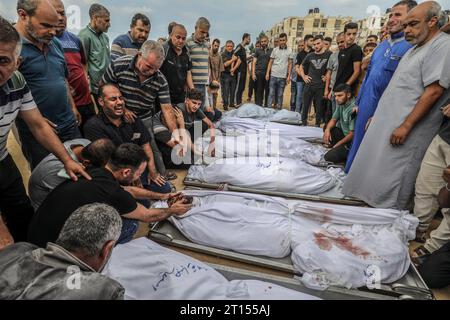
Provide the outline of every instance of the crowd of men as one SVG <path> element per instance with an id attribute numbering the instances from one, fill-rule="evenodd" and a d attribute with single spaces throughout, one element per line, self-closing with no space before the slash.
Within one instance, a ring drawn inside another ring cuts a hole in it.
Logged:
<path id="1" fill-rule="evenodd" d="M 209 40 L 211 23 L 204 16 L 198 19 L 190 36 L 185 26 L 177 22 L 169 23 L 167 39 L 150 40 L 151 20 L 140 12 L 132 17 L 129 31 L 110 42 L 107 33 L 111 23 L 110 13 L 104 5 L 92 4 L 89 10 L 90 23 L 76 35 L 66 30 L 65 6 L 61 0 L 18 0 L 15 26 L 0 16 L 0 274 L 0 288 L 8 281 L 3 275 L 13 272 L 24 275 L 6 290 L 1 290 L 0 298 L 54 298 L 58 297 L 118 299 L 124 296 L 120 284 L 97 274 L 104 266 L 114 245 L 132 240 L 141 222 L 150 223 L 186 213 L 191 207 L 189 199 L 175 191 L 170 181 L 177 177 L 170 169 L 188 167 L 192 162 L 182 160 L 195 156 L 194 137 L 207 131 L 214 142 L 216 121 L 220 120 L 219 100 L 224 111 L 241 106 L 247 85 L 247 100 L 264 107 L 282 109 L 285 87 L 290 84 L 290 110 L 301 113 L 302 124 L 323 127 L 325 144 L 330 148 L 324 157 L 327 162 L 344 165 L 347 174 L 342 193 L 362 200 L 373 207 L 410 210 L 420 221 L 416 240 L 424 243 L 411 254 L 431 287 L 443 287 L 450 284 L 450 218 L 447 210 L 441 209 L 443 218 L 438 228 L 426 237 L 431 222 L 440 208 L 450 207 L 450 36 L 446 34 L 448 19 L 436 2 L 428 1 L 419 5 L 413 0 L 403 0 L 393 5 L 384 34 L 369 36 L 363 48 L 358 45 L 358 24 L 349 21 L 335 39 L 306 34 L 294 52 L 287 47 L 287 35 L 282 33 L 271 48 L 267 36 L 258 37 L 253 54 L 247 48 L 251 42 L 250 34 L 244 33 L 238 46 L 231 39 L 222 45 L 219 39 Z M 32 171 L 27 194 L 21 174 L 5 147 L 12 127 Z M 48 271 L 70 265 L 77 265 L 92 285 L 76 293 L 65 290 L 60 280 L 68 274 Z M 152 209 L 150 203 L 156 200 L 168 200 L 168 209 Z M 312 105 L 316 119 L 310 121 Z"/>

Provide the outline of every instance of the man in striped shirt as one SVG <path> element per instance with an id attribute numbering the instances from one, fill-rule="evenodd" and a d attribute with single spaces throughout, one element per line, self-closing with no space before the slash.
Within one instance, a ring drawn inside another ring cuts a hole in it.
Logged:
<path id="1" fill-rule="evenodd" d="M 209 33 L 210 25 L 209 21 L 205 17 L 201 17 L 196 21 L 195 33 L 187 39 L 186 47 L 188 48 L 192 63 L 192 67 L 191 71 L 194 85 L 196 90 L 200 91 L 203 95 L 203 100 L 202 109 L 208 118 L 212 121 L 216 121 L 216 112 L 209 104 L 207 88 L 209 81 L 209 48 L 206 39 Z"/>
<path id="2" fill-rule="evenodd" d="M 180 140 L 177 130 L 176 122 L 170 98 L 168 82 L 160 70 L 165 57 L 164 50 L 161 44 L 152 40 L 148 40 L 143 44 L 140 52 L 134 56 L 127 56 L 121 57 L 111 62 L 102 79 L 102 84 L 112 83 L 116 84 L 119 88 L 124 98 L 126 107 L 124 116 L 127 122 L 134 122 L 136 118 L 140 118 L 148 130 L 151 136 L 151 147 L 153 151 L 156 165 L 158 171 L 162 176 L 169 175 L 165 168 L 162 156 L 158 149 L 154 139 L 152 116 L 161 110 L 168 127 L 169 131 L 173 134 L 175 141 L 179 142 Z"/>
<path id="3" fill-rule="evenodd" d="M 21 43 L 19 34 L 8 21 L 0 17 L 0 210 L 2 217 L 0 217 L 0 249 L 14 241 L 26 241 L 28 225 L 34 212 L 32 208 L 24 187 L 21 175 L 12 158 L 8 153 L 6 146 L 9 132 L 18 115 L 25 122 L 38 142 L 58 157 L 63 163 L 66 170 L 73 180 L 77 180 L 77 174 L 81 174 L 90 179 L 81 165 L 73 160 L 67 152 L 57 136 L 38 110 L 24 78 L 20 72 L 16 71 L 19 64 L 19 55 L 21 51 Z M 7 226 L 3 224 L 2 216 Z"/>

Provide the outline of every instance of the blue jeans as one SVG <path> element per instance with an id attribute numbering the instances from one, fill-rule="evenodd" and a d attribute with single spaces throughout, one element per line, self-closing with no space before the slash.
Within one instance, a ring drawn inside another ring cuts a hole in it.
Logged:
<path id="1" fill-rule="evenodd" d="M 291 92 L 290 105 L 290 109 L 291 111 L 295 111 L 296 107 L 296 101 L 298 92 L 297 91 L 297 82 L 291 80 Z"/>
<path id="2" fill-rule="evenodd" d="M 209 101 L 208 97 L 207 88 L 206 84 L 194 84 L 195 89 L 203 93 L 203 99 L 202 105 L 201 107 L 203 111 L 206 107 L 209 107 Z"/>
<path id="3" fill-rule="evenodd" d="M 136 233 L 139 227 L 139 221 L 134 219 L 122 218 L 122 228 L 121 233 L 118 240 L 116 244 L 124 244 L 131 241 Z"/>
<path id="4" fill-rule="evenodd" d="M 284 90 L 286 83 L 286 79 L 284 78 L 271 77 L 269 85 L 269 92 L 268 107 L 270 108 L 275 100 L 275 104 L 279 110 L 281 110 L 283 105 L 283 98 Z"/>
<path id="5" fill-rule="evenodd" d="M 297 93 L 296 98 L 295 111 L 301 113 L 303 104 L 303 95 L 304 83 L 302 82 L 297 82 Z"/>
<path id="6" fill-rule="evenodd" d="M 148 167 L 144 172 L 141 177 L 141 182 L 144 188 L 149 190 L 153 192 L 166 194 L 167 193 L 171 193 L 171 186 L 169 182 L 167 182 L 163 185 L 159 187 L 156 183 L 152 182 L 148 185 L 148 174 L 149 176 Z"/>

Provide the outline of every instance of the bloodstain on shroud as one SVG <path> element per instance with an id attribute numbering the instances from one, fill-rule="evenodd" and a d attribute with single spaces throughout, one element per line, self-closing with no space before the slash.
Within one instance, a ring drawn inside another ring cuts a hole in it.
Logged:
<path id="1" fill-rule="evenodd" d="M 353 244 L 351 239 L 341 236 L 335 237 L 318 232 L 319 233 L 314 233 L 315 242 L 319 247 L 322 250 L 326 251 L 330 251 L 334 245 L 340 249 L 351 253 L 364 259 L 366 259 L 371 255 L 366 250 Z"/>

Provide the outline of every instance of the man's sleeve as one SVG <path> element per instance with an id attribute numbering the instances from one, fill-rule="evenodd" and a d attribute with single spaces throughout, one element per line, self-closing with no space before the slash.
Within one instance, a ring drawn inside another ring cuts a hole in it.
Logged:
<path id="1" fill-rule="evenodd" d="M 159 101 L 161 105 L 166 104 L 171 104 L 169 87 L 166 79 L 161 73 L 161 77 L 162 76 L 164 81 L 158 92 L 158 95 Z"/>
<path id="2" fill-rule="evenodd" d="M 449 88 L 450 86 L 450 50 L 449 50 L 446 55 L 446 56 L 444 60 L 444 68 L 441 70 L 443 71 L 442 76 L 440 80 L 440 85 L 445 88 Z"/>
<path id="3" fill-rule="evenodd" d="M 199 119 L 204 120 L 202 119 L 206 118 L 206 116 L 202 109 L 198 109 L 196 113 L 196 117 Z"/>
<path id="4" fill-rule="evenodd" d="M 115 70 L 114 61 L 111 61 L 102 78 L 103 83 L 112 83 L 117 84 L 118 82 L 117 75 L 116 77 Z"/>
<path id="5" fill-rule="evenodd" d="M 340 106 L 337 106 L 334 113 L 333 114 L 332 119 L 336 119 L 334 120 L 338 121 L 340 120 Z"/>
<path id="6" fill-rule="evenodd" d="M 354 118 L 350 120 L 349 125 L 349 130 L 351 131 L 355 131 L 355 126 L 356 118 Z"/>
<path id="7" fill-rule="evenodd" d="M 20 72 L 16 71 L 15 75 L 20 83 L 22 87 L 22 97 L 21 102 L 20 111 L 26 111 L 31 110 L 37 108 L 36 104 L 29 88 L 24 77 L 23 76 Z"/>
<path id="8" fill-rule="evenodd" d="M 362 62 L 363 58 L 363 53 L 360 47 L 358 45 L 357 49 L 353 50 L 352 53 L 352 62 Z"/>
<path id="9" fill-rule="evenodd" d="M 270 57 L 271 59 L 275 59 L 276 55 L 276 50 L 274 50 L 276 49 L 272 50 Z"/>
<path id="10" fill-rule="evenodd" d="M 80 50 L 81 62 L 84 65 L 88 64 L 87 63 L 87 58 L 86 54 L 85 49 L 80 39 L 78 38 L 77 37 L 79 49 Z"/>
<path id="11" fill-rule="evenodd" d="M 137 141 L 137 144 L 141 146 L 145 144 L 150 142 L 151 138 L 147 128 L 145 126 L 141 120 L 140 118 L 136 119 L 136 124 L 138 131 L 139 132 L 141 136 L 140 137 Z"/>
<path id="12" fill-rule="evenodd" d="M 423 62 L 421 69 L 424 88 L 438 81 L 441 86 L 446 89 L 449 88 L 450 83 L 448 82 L 449 76 L 446 72 L 450 71 L 450 67 L 449 65 L 450 61 L 448 58 L 448 54 L 450 50 L 450 40 L 447 39 L 446 41 L 441 41 L 438 43 L 433 45 L 429 50 L 426 57 Z"/>
<path id="13" fill-rule="evenodd" d="M 85 138 L 93 142 L 97 140 L 105 138 L 107 139 L 111 139 L 102 128 L 99 124 L 99 120 L 95 117 L 93 117 L 86 123 L 83 129 Z"/>
<path id="14" fill-rule="evenodd" d="M 84 51 L 88 59 L 90 52 L 90 38 L 84 35 L 84 33 L 80 33 L 78 36 L 81 42 L 84 49 Z"/>
<path id="15" fill-rule="evenodd" d="M 110 202 L 111 206 L 115 208 L 119 213 L 120 215 L 124 215 L 129 214 L 135 210 L 136 210 L 137 206 L 137 202 L 136 201 L 132 196 L 132 195 L 123 189 L 119 189 L 113 194 L 111 194 Z"/>
<path id="16" fill-rule="evenodd" d="M 304 71 L 305 74 L 308 74 L 309 67 L 310 65 L 310 60 L 311 56 L 312 55 L 308 54 L 303 61 L 302 64 Z"/>

